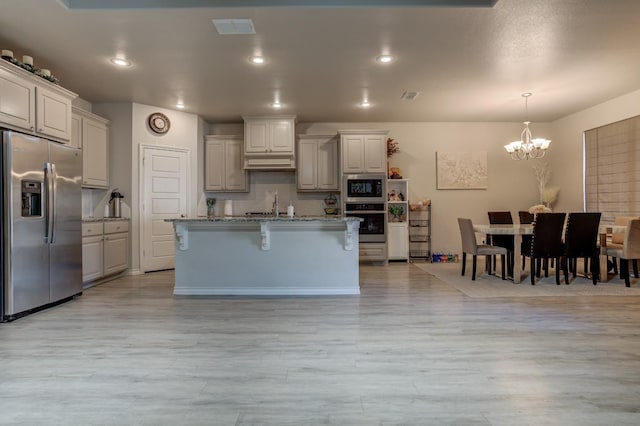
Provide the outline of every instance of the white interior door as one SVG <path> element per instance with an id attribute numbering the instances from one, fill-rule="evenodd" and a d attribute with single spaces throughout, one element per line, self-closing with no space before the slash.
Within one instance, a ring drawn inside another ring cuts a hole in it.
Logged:
<path id="1" fill-rule="evenodd" d="M 142 177 L 141 188 L 143 189 L 141 222 L 142 232 L 142 257 L 141 265 L 143 272 L 147 272 L 174 268 L 174 233 L 172 223 L 163 221 L 166 219 L 187 217 L 188 174 L 187 169 L 189 152 L 181 150 L 144 147 L 142 154 Z"/>

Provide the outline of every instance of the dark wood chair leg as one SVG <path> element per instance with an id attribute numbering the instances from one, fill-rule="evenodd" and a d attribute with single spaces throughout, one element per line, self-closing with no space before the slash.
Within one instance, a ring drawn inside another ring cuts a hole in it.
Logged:
<path id="1" fill-rule="evenodd" d="M 564 274 L 565 280 L 565 284 L 569 285 L 569 265 L 571 261 L 571 260 L 566 258 L 562 258 L 562 267 Z"/>
<path id="2" fill-rule="evenodd" d="M 590 271 L 592 275 L 592 281 L 593 285 L 597 285 L 597 282 L 599 278 L 599 264 L 598 260 L 597 255 L 594 254 L 590 260 Z"/>
<path id="3" fill-rule="evenodd" d="M 550 259 L 546 258 L 543 260 L 544 270 L 544 275 L 546 279 L 549 275 L 549 260 Z"/>
<path id="4" fill-rule="evenodd" d="M 505 255 L 501 255 L 502 273 L 502 280 L 505 280 Z"/>
<path id="5" fill-rule="evenodd" d="M 466 252 L 463 252 L 462 255 L 462 268 L 461 275 L 463 276 L 465 275 L 466 263 Z"/>
<path id="6" fill-rule="evenodd" d="M 638 260 L 637 259 L 633 259 L 632 262 L 634 273 L 635 278 L 639 278 L 638 264 Z"/>
<path id="7" fill-rule="evenodd" d="M 477 257 L 474 253 L 472 260 L 472 280 L 475 280 L 476 276 L 477 262 Z"/>
<path id="8" fill-rule="evenodd" d="M 620 262 L 620 275 L 621 279 L 624 273 L 624 275 L 625 283 L 626 287 L 630 287 L 630 277 L 628 261 L 627 259 L 622 259 L 621 257 Z"/>
<path id="9" fill-rule="evenodd" d="M 617 259 L 616 257 L 612 257 L 613 270 L 614 274 L 618 274 Z"/>
<path id="10" fill-rule="evenodd" d="M 534 285 L 535 285 L 536 273 L 536 258 L 535 260 L 532 256 L 530 259 L 530 270 L 531 284 Z"/>
<path id="11" fill-rule="evenodd" d="M 560 278 L 561 260 L 560 258 L 556 258 L 555 261 L 555 266 L 556 264 L 555 270 L 556 285 L 560 285 Z"/>

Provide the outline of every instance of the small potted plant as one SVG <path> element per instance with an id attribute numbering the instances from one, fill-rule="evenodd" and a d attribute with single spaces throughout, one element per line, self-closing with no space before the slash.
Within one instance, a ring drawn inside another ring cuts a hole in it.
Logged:
<path id="1" fill-rule="evenodd" d="M 392 221 L 397 223 L 400 219 L 400 217 L 403 213 L 403 208 L 400 206 L 394 205 L 392 205 L 388 207 L 388 211 L 391 216 L 392 214 Z"/>

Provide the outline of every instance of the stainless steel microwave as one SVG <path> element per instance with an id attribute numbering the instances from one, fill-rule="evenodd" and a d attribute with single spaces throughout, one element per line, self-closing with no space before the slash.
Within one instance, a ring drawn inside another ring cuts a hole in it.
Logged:
<path id="1" fill-rule="evenodd" d="M 349 175 L 344 175 L 342 191 L 344 202 L 386 202 L 386 178 L 385 174 L 351 174 Z"/>

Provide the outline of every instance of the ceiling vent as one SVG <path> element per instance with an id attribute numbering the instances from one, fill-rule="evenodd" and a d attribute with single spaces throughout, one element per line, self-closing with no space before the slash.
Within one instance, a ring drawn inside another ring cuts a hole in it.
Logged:
<path id="1" fill-rule="evenodd" d="M 221 35 L 236 35 L 255 34 L 255 28 L 251 19 L 213 19 L 212 21 L 216 28 L 217 32 Z"/>
<path id="2" fill-rule="evenodd" d="M 401 99 L 404 100 L 414 100 L 419 96 L 420 92 L 416 91 L 406 91 L 401 95 Z"/>

